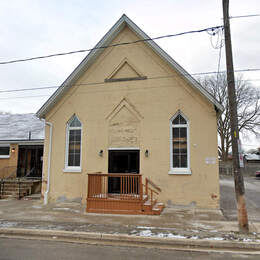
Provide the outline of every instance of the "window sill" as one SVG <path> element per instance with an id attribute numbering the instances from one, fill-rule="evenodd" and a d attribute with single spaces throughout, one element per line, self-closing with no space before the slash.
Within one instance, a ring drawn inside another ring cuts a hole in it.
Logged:
<path id="1" fill-rule="evenodd" d="M 10 158 L 10 155 L 0 155 L 0 159 L 6 159 Z"/>
<path id="2" fill-rule="evenodd" d="M 63 168 L 63 172 L 68 173 L 76 173 L 74 172 L 78 173 L 81 173 L 82 171 L 81 167 L 68 167 L 64 169 Z"/>
<path id="3" fill-rule="evenodd" d="M 176 169 L 169 169 L 171 170 L 167 173 L 170 175 L 191 175 L 192 173 L 190 169 L 182 169 L 184 170 Z"/>

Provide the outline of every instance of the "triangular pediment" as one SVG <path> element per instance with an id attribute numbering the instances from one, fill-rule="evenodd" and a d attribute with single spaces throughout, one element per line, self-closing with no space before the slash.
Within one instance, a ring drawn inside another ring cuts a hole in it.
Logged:
<path id="1" fill-rule="evenodd" d="M 123 98 L 119 103 L 111 112 L 106 118 L 106 119 L 110 121 L 111 120 L 121 111 L 126 109 L 127 111 L 133 115 L 136 119 L 137 120 L 139 121 L 144 118 L 143 117 L 139 111 L 135 108 L 135 106 L 130 103 L 130 101 L 125 98 Z"/>
<path id="2" fill-rule="evenodd" d="M 126 57 L 112 72 L 105 80 L 107 82 L 121 81 L 134 80 L 146 79 L 146 78 L 140 70 L 134 66 Z"/>

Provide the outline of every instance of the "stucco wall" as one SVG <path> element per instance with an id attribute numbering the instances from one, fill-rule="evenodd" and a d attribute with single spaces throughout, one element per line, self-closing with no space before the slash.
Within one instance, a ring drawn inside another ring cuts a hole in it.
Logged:
<path id="1" fill-rule="evenodd" d="M 14 172 L 15 172 L 17 166 L 18 156 L 18 144 L 10 144 L 10 157 L 8 158 L 0 158 L 0 178 L 3 178 L 8 176 Z"/>
<path id="2" fill-rule="evenodd" d="M 127 109 L 130 114 L 129 119 L 136 130 L 137 142 L 133 146 L 139 145 L 140 151 L 140 173 L 149 178 L 163 189 L 159 199 L 168 205 L 179 204 L 185 205 L 195 202 L 198 207 L 211 208 L 218 208 L 219 201 L 218 162 L 213 160 L 213 164 L 206 163 L 207 158 L 217 158 L 217 140 L 216 113 L 214 107 L 203 97 L 183 78 L 174 71 L 157 55 L 143 43 L 111 48 L 105 50 L 85 73 L 69 91 L 47 115 L 45 119 L 53 124 L 53 136 L 51 166 L 50 199 L 55 200 L 59 198 L 76 199 L 81 199 L 84 204 L 87 194 L 87 173 L 96 172 L 108 173 L 108 150 L 111 144 L 111 137 L 113 130 L 111 123 L 118 114 L 117 110 Z M 189 122 L 190 138 L 190 162 L 192 175 L 168 175 L 170 168 L 170 119 L 179 110 L 186 116 Z M 83 125 L 82 142 L 82 171 L 78 173 L 64 172 L 66 129 L 66 124 L 74 113 L 78 116 Z M 108 78 L 116 67 L 121 63 L 124 58 L 128 59 L 142 75 L 147 76 L 146 80 L 116 82 L 104 83 L 104 79 Z M 132 41 L 138 38 L 126 27 L 116 38 L 113 43 Z M 44 166 L 43 171 L 45 181 L 47 178 L 47 169 L 49 134 L 49 126 L 47 126 L 44 153 Z M 105 152 L 101 158 L 98 153 L 101 149 Z M 145 149 L 149 149 L 149 156 L 145 157 Z M 43 184 L 43 193 L 47 187 Z"/>

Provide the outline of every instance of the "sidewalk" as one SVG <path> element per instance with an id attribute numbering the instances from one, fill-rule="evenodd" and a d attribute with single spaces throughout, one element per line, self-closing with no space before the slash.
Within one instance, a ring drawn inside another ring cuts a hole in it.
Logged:
<path id="1" fill-rule="evenodd" d="M 225 221 L 221 211 L 217 210 L 208 210 L 196 209 L 192 207 L 182 207 L 166 208 L 163 212 L 161 216 L 127 215 L 115 215 L 86 213 L 84 207 L 78 203 L 60 203 L 45 205 L 39 200 L 22 199 L 24 200 L 0 200 L 0 234 L 7 236 L 18 235 L 31 237 L 62 237 L 68 239 L 74 239 L 103 241 L 124 241 L 136 243 L 152 243 L 179 245 L 207 247 L 238 248 L 260 250 L 260 223 L 256 222 L 250 222 L 250 234 L 242 234 L 238 233 L 237 222 Z"/>

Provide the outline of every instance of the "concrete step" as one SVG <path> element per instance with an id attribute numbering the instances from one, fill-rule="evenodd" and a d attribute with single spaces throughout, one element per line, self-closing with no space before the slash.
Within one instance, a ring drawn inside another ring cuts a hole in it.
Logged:
<path id="1" fill-rule="evenodd" d="M 0 195 L 0 199 L 12 199 L 10 198 L 18 199 L 23 197 L 27 194 L 20 194 L 20 198 L 18 193 L 17 195 L 15 194 L 6 194 L 4 195 Z"/>
<path id="2" fill-rule="evenodd" d="M 8 187 L 16 187 L 20 185 L 20 186 L 24 186 L 27 187 L 28 186 L 29 187 L 34 185 L 31 183 L 19 183 L 21 184 L 17 183 L 13 183 L 3 182 L 5 183 L 0 182 L 0 184 L 5 186 Z"/>
<path id="3" fill-rule="evenodd" d="M 15 180 L 8 180 L 4 182 L 4 185 L 0 180 L 0 198 L 20 198 L 26 196 L 28 196 L 32 194 L 32 192 L 35 192 L 35 188 L 34 184 L 38 185 L 40 182 L 39 180 L 35 181 L 21 181 L 19 182 Z"/>
<path id="4" fill-rule="evenodd" d="M 30 195 L 30 191 L 28 190 L 20 190 L 20 193 L 19 190 L 15 191 L 5 191 L 5 190 L 0 193 L 3 195 L 16 195 L 23 194 Z"/>

